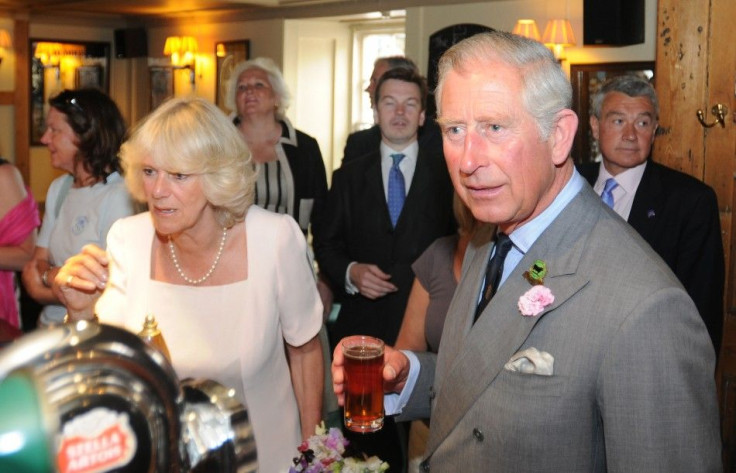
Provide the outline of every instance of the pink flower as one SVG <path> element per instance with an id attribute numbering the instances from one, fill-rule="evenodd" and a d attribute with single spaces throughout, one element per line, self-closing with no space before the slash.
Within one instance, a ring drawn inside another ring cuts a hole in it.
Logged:
<path id="1" fill-rule="evenodd" d="M 554 296 L 550 290 L 550 289 L 542 285 L 535 285 L 519 298 L 518 305 L 519 310 L 523 316 L 537 316 L 548 306 L 554 302 Z"/>

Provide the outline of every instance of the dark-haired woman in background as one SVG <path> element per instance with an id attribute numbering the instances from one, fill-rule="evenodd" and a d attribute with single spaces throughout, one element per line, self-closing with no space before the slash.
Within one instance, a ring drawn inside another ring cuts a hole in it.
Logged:
<path id="1" fill-rule="evenodd" d="M 135 206 L 123 182 L 118 153 L 126 134 L 126 125 L 116 104 L 105 94 L 95 89 L 65 90 L 49 100 L 50 108 L 46 120 L 46 129 L 40 141 L 49 149 L 52 167 L 67 173 L 52 182 L 47 193 L 44 218 L 33 259 L 25 265 L 22 279 L 28 293 L 38 302 L 45 305 L 39 318 L 39 326 L 62 323 L 66 311 L 51 290 L 51 284 L 60 266 L 69 257 L 78 253 L 85 244 L 93 243 L 104 248 L 108 231 L 114 221 L 134 213 Z"/>

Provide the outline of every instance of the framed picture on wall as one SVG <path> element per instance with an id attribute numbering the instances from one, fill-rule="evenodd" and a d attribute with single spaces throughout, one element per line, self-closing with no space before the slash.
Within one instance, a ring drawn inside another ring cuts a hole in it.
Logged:
<path id="1" fill-rule="evenodd" d="M 151 96 L 150 101 L 150 109 L 153 110 L 174 94 L 173 73 L 173 68 L 166 66 L 149 67 Z"/>
<path id="2" fill-rule="evenodd" d="M 49 109 L 48 100 L 65 89 L 96 88 L 108 93 L 109 88 L 110 42 L 83 42 L 52 39 L 31 38 L 28 43 L 30 88 L 29 105 L 30 146 L 38 146 L 45 130 L 45 119 Z"/>
<path id="3" fill-rule="evenodd" d="M 102 90 L 102 80 L 103 70 L 101 66 L 97 65 L 90 65 L 88 66 L 80 66 L 76 68 L 75 81 L 75 88 L 79 89 L 84 88 L 93 88 Z"/>
<path id="4" fill-rule="evenodd" d="M 237 41 L 217 42 L 215 46 L 216 62 L 216 103 L 219 108 L 228 115 L 232 112 L 225 104 L 225 98 L 228 92 L 227 88 L 233 70 L 236 65 L 241 62 L 249 59 L 249 52 L 250 40 L 239 40 Z"/>
<path id="5" fill-rule="evenodd" d="M 576 163 L 584 163 L 594 161 L 599 152 L 589 124 L 591 113 L 591 99 L 603 82 L 612 77 L 627 74 L 636 74 L 646 78 L 653 83 L 654 79 L 654 62 L 650 61 L 624 62 L 589 64 L 570 64 L 570 78 L 573 90 L 573 109 L 579 117 L 579 124 L 572 150 L 572 157 Z"/>

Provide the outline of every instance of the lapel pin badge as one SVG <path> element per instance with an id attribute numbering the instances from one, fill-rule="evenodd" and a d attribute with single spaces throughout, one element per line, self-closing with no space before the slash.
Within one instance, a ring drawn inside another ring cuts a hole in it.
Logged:
<path id="1" fill-rule="evenodd" d="M 525 271 L 523 275 L 528 282 L 533 285 L 544 285 L 544 278 L 547 272 L 547 268 L 546 263 L 542 260 L 537 259 L 532 265 L 529 270 Z"/>

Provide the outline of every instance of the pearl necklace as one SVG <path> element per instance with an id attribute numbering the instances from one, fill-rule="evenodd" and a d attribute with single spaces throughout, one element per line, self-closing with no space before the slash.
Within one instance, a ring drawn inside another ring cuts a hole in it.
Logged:
<path id="1" fill-rule="evenodd" d="M 212 265 L 203 277 L 196 279 L 189 278 L 183 271 L 179 263 L 172 240 L 171 236 L 168 237 L 168 245 L 171 258 L 176 269 L 181 278 L 188 283 L 193 285 L 197 285 L 203 282 L 209 278 L 215 269 L 219 261 L 224 249 L 227 232 L 227 228 L 223 227 L 223 231 L 222 236 L 216 257 Z"/>

